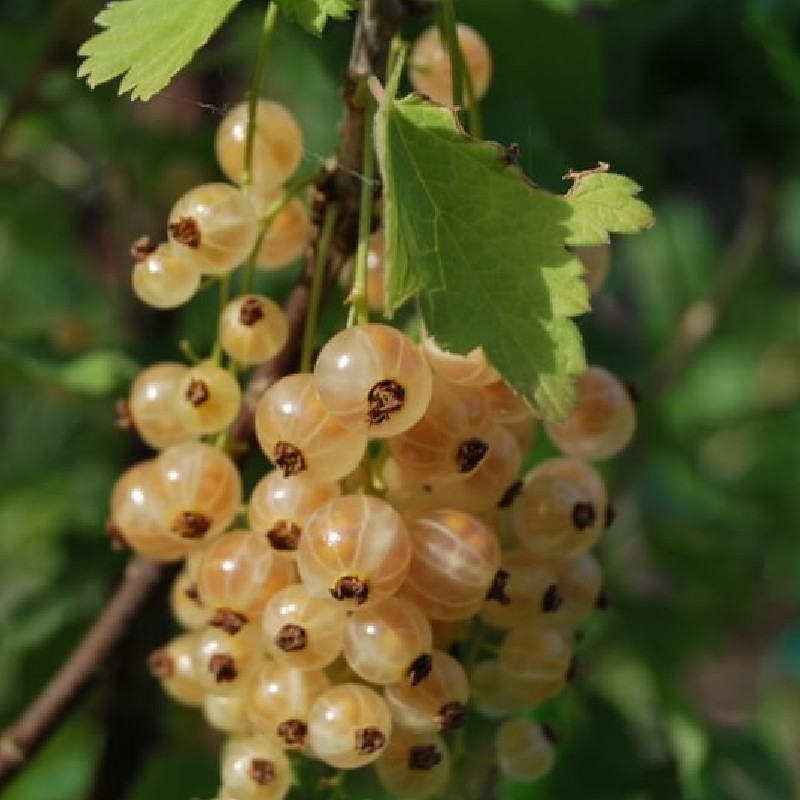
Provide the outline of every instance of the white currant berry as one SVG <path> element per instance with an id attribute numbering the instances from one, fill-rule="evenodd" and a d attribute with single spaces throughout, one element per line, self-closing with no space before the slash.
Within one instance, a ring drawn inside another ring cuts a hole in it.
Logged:
<path id="1" fill-rule="evenodd" d="M 478 612 L 491 589 L 500 565 L 500 550 L 495 533 L 478 518 L 462 512 L 451 510 L 438 510 L 412 522 L 409 527 L 413 552 L 407 580 L 403 587 L 403 595 L 413 600 L 425 614 L 434 619 L 454 620 L 469 618 Z"/>
<path id="2" fill-rule="evenodd" d="M 432 632 L 427 618 L 413 602 L 403 598 L 390 597 L 379 604 L 356 610 L 349 615 L 344 638 L 344 655 L 349 665 L 360 678 L 370 683 L 384 685 L 406 680 L 416 684 L 424 680 L 431 668 Z"/>
<path id="3" fill-rule="evenodd" d="M 327 600 L 312 596 L 306 586 L 298 583 L 287 587 L 275 594 L 266 605 L 262 619 L 262 626 L 267 650 L 275 660 L 293 668 L 304 670 L 315 670 L 328 666 L 340 655 L 343 645 L 344 630 L 347 620 L 345 611 Z"/>
<path id="4" fill-rule="evenodd" d="M 193 544 L 209 540 L 219 534 L 229 526 L 237 514 L 242 496 L 241 480 L 237 469 L 229 457 L 218 449 L 207 444 L 195 441 L 168 447 L 153 461 L 155 506 L 157 514 L 164 528 L 178 541 Z"/>
<path id="5" fill-rule="evenodd" d="M 512 780 L 530 782 L 539 780 L 552 768 L 554 756 L 551 736 L 545 728 L 531 720 L 522 718 L 506 720 L 497 730 L 495 736 L 495 750 L 499 767 L 504 776 Z"/>
<path id="6" fill-rule="evenodd" d="M 543 700 L 560 690 L 567 674 L 572 658 L 571 645 L 558 627 L 543 620 L 515 628 L 506 635 L 501 645 L 498 656 L 501 672 L 512 693 L 527 700 Z"/>
<path id="7" fill-rule="evenodd" d="M 224 746 L 221 758 L 222 789 L 231 797 L 240 800 L 281 800 L 289 793 L 293 780 L 291 765 L 284 751 L 276 745 L 260 736 L 231 738 Z"/>
<path id="8" fill-rule="evenodd" d="M 596 544 L 604 528 L 607 505 L 606 491 L 601 475 L 588 463 L 572 458 L 557 458 L 543 461 L 528 473 L 519 493 L 512 503 L 510 515 L 513 531 L 524 547 L 534 554 L 544 557 L 567 558 L 587 551 Z"/>
<path id="9" fill-rule="evenodd" d="M 325 691 L 316 700 L 310 709 L 308 729 L 311 748 L 319 759 L 338 769 L 354 769 L 375 761 L 380 755 L 388 743 L 392 732 L 392 719 L 384 699 L 372 689 L 359 684 L 341 684 Z"/>
<path id="10" fill-rule="evenodd" d="M 395 723 L 399 727 L 415 733 L 427 733 L 455 730 L 463 725 L 469 693 L 469 682 L 461 664 L 451 656 L 441 651 L 433 651 L 431 669 L 427 677 L 416 685 L 405 681 L 386 687 L 385 697 Z"/>
<path id="11" fill-rule="evenodd" d="M 217 620 L 224 624 L 224 618 L 228 614 L 230 626 L 238 624 L 237 619 L 250 619 L 259 617 L 267 603 L 276 593 L 296 581 L 296 572 L 291 562 L 276 558 L 272 547 L 266 538 L 251 531 L 238 530 L 226 533 L 210 542 L 203 550 L 203 556 L 198 567 L 196 579 L 199 592 Z"/>
<path id="12" fill-rule="evenodd" d="M 308 518 L 323 504 L 341 494 L 338 483 L 314 481 L 303 474 L 285 478 L 278 469 L 263 478 L 253 490 L 248 507 L 248 517 L 251 529 L 268 539 L 277 557 L 293 560 L 296 556 L 300 538 Z"/>
<path id="13" fill-rule="evenodd" d="M 572 411 L 564 422 L 547 422 L 546 428 L 548 436 L 555 446 L 567 455 L 594 461 L 606 460 L 617 454 L 630 442 L 636 427 L 636 409 L 629 390 L 611 373 L 599 367 L 592 366 L 576 380 L 577 401 Z"/>
<path id="14" fill-rule="evenodd" d="M 164 243 L 135 264 L 131 276 L 132 286 L 135 293 L 142 302 L 156 309 L 171 309 L 182 305 L 190 300 L 199 288 L 201 278 L 201 274 L 195 265 L 176 256 L 171 245 Z"/>
<path id="15" fill-rule="evenodd" d="M 123 542 L 136 552 L 152 560 L 162 562 L 176 561 L 186 556 L 193 544 L 189 539 L 178 539 L 171 533 L 164 515 L 159 488 L 158 472 L 154 459 L 137 464 L 125 472 L 118 480 L 113 489 L 110 502 L 110 516 L 107 529 L 110 536 Z"/>
<path id="16" fill-rule="evenodd" d="M 163 647 L 153 652 L 149 658 L 149 667 L 152 675 L 159 680 L 163 688 L 173 699 L 185 705 L 200 706 L 205 694 L 205 688 L 199 676 L 198 662 L 196 654 L 197 644 L 197 634 L 189 633 L 177 637 Z"/>
<path id="17" fill-rule="evenodd" d="M 386 257 L 384 236 L 383 231 L 376 231 L 370 235 L 368 240 L 366 286 L 366 298 L 369 309 L 382 315 L 384 308 L 384 290 L 386 267 Z M 355 257 L 346 262 L 339 276 L 339 283 L 346 290 L 351 289 L 355 268 Z"/>
<path id="18" fill-rule="evenodd" d="M 438 26 L 431 26 L 416 39 L 410 55 L 410 79 L 415 90 L 437 102 L 449 106 L 453 106 L 452 70 L 447 42 L 443 41 Z M 492 75 L 492 59 L 487 45 L 481 36 L 472 27 L 459 23 L 456 30 L 458 42 L 462 55 L 462 60 L 476 99 L 480 100 L 487 92 Z M 464 102 L 468 101 L 466 85 L 464 91 Z"/>
<path id="19" fill-rule="evenodd" d="M 432 733 L 416 734 L 403 731 L 395 731 L 387 747 L 375 764 L 378 780 L 385 789 L 393 795 L 411 800 L 423 800 L 440 794 L 446 787 L 451 775 L 451 762 L 449 750 L 441 736 Z"/>
<path id="20" fill-rule="evenodd" d="M 188 371 L 186 365 L 170 362 L 164 362 L 155 364 L 141 371 L 132 384 L 127 405 L 137 433 L 144 442 L 155 449 L 159 449 L 191 439 L 196 435 L 187 428 L 177 411 L 176 395 L 181 381 Z"/>
<path id="21" fill-rule="evenodd" d="M 333 481 L 346 477 L 359 463 L 366 447 L 366 434 L 348 429 L 339 419 L 331 415 L 321 404 L 312 375 L 303 373 L 282 378 L 264 393 L 258 403 L 255 414 L 255 424 L 258 440 L 264 452 L 285 477 L 304 475 L 317 481 Z"/>
<path id="22" fill-rule="evenodd" d="M 327 411 L 351 429 L 367 433 L 373 437 L 387 437 L 396 435 L 408 429 L 422 417 L 431 398 L 432 378 L 430 368 L 420 350 L 406 335 L 392 327 L 380 324 L 365 324 L 341 331 L 326 343 L 319 355 L 314 370 L 314 378 L 321 402 Z"/>
<path id="23" fill-rule="evenodd" d="M 264 190 L 276 188 L 287 180 L 295 171 L 302 157 L 303 143 L 302 133 L 293 115 L 282 105 L 273 101 L 258 99 L 254 123 L 255 131 L 253 141 L 251 179 L 254 184 Z M 218 162 L 224 174 L 234 183 L 241 183 L 245 177 L 246 144 L 249 116 L 249 103 L 240 103 L 225 115 L 218 129 L 216 137 L 216 153 Z"/>
<path id="24" fill-rule="evenodd" d="M 247 197 L 235 187 L 222 183 L 213 183 L 199 186 L 191 190 L 178 200 L 169 216 L 169 236 L 174 256 L 199 273 L 224 276 L 245 260 L 254 247 L 258 233 L 255 212 Z"/>
<path id="25" fill-rule="evenodd" d="M 175 408 L 178 417 L 187 429 L 198 435 L 216 433 L 227 427 L 235 418 L 241 402 L 241 391 L 237 380 L 231 373 L 210 361 L 204 361 L 188 369 L 178 384 L 175 400 Z"/>
<path id="26" fill-rule="evenodd" d="M 248 293 L 229 302 L 222 312 L 219 323 L 219 338 L 222 349 L 235 361 L 244 365 L 258 364 L 269 360 L 278 354 L 284 347 L 288 339 L 288 323 L 284 312 L 281 307 L 269 298 Z"/>
<path id="27" fill-rule="evenodd" d="M 389 504 L 377 498 L 365 495 L 349 495 L 331 500 L 320 508 L 307 522 L 298 550 L 297 563 L 302 581 L 312 595 L 340 604 L 344 608 L 351 609 L 379 602 L 393 595 L 404 581 L 408 572 L 411 555 L 411 543 L 404 521 Z"/>
<path id="28" fill-rule="evenodd" d="M 263 649 L 261 632 L 257 623 L 245 623 L 233 631 L 211 625 L 195 633 L 195 652 L 197 677 L 200 683 L 208 693 L 222 695 L 232 695 L 242 691 L 254 674 L 263 659 Z"/>
<path id="29" fill-rule="evenodd" d="M 433 337 L 428 336 L 423 339 L 422 346 L 423 351 L 430 365 L 436 374 L 448 382 L 458 385 L 469 387 L 482 387 L 499 381 L 500 377 L 496 370 L 490 364 L 482 348 L 478 347 L 463 355 L 445 350 L 440 348 Z"/>
<path id="30" fill-rule="evenodd" d="M 275 270 L 288 266 L 299 258 L 307 248 L 311 237 L 311 221 L 305 203 L 298 197 L 292 197 L 272 219 L 263 236 L 256 257 L 256 267 L 265 270 Z M 264 191 L 256 186 L 250 196 L 257 215 L 262 220 L 268 212 L 271 205 L 279 199 L 281 193 L 277 190 Z"/>
<path id="31" fill-rule="evenodd" d="M 247 713 L 254 729 L 257 733 L 283 749 L 298 750 L 305 748 L 308 741 L 308 714 L 311 706 L 320 694 L 329 688 L 331 682 L 322 670 L 299 670 L 277 661 L 268 660 L 263 663 L 247 690 Z"/>

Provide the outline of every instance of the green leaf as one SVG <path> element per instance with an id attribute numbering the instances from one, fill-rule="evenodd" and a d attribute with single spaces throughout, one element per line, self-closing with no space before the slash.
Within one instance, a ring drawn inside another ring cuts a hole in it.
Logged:
<path id="1" fill-rule="evenodd" d="M 355 6 L 354 0 L 275 0 L 282 11 L 287 18 L 295 21 L 305 29 L 318 36 L 322 34 L 324 28 L 329 18 L 340 19 L 345 19 Z"/>
<path id="2" fill-rule="evenodd" d="M 637 233 L 652 226 L 654 219 L 651 209 L 635 196 L 641 191 L 641 187 L 627 177 L 607 173 L 607 165 L 602 165 L 596 169 L 581 173 L 568 173 L 575 182 L 565 198 L 573 210 L 569 223 L 570 234 L 566 241 L 572 245 L 588 245 L 608 242 L 608 233 Z"/>
<path id="3" fill-rule="evenodd" d="M 85 58 L 78 71 L 78 77 L 85 77 L 91 88 L 123 75 L 118 94 L 131 91 L 132 99 L 147 100 L 165 87 L 178 71 L 188 64 L 198 49 L 204 45 L 240 0 L 123 0 L 108 3 L 94 21 L 105 29 L 91 38 L 80 48 L 79 55 Z"/>
<path id="4" fill-rule="evenodd" d="M 133 378 L 138 370 L 137 364 L 125 354 L 111 350 L 98 350 L 84 354 L 65 364 L 55 364 L 41 360 L 18 349 L 7 343 L 0 342 L 0 366 L 10 371 L 12 375 L 74 394 L 88 396 L 106 396 L 118 391 Z"/>
<path id="5" fill-rule="evenodd" d="M 606 242 L 609 232 L 633 232 L 653 222 L 648 208 L 633 197 L 638 187 L 623 176 L 580 173 L 567 196 L 554 195 L 529 183 L 498 144 L 474 141 L 464 134 L 451 111 L 414 95 L 395 100 L 400 68 L 391 79 L 377 117 L 376 142 L 384 182 L 385 228 L 389 266 L 385 302 L 390 314 L 413 295 L 418 295 L 425 326 L 443 346 L 462 354 L 480 345 L 500 373 L 546 418 L 563 418 L 573 403 L 574 377 L 586 368 L 581 338 L 572 318 L 589 310 L 587 289 L 581 279 L 582 265 L 564 246 L 568 243 L 592 244 Z"/>

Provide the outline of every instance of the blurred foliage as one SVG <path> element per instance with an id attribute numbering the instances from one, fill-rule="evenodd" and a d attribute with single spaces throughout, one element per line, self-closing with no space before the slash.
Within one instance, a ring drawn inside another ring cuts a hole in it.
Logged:
<path id="1" fill-rule="evenodd" d="M 580 321 L 591 361 L 608 366 L 641 388 L 641 426 L 635 446 L 607 475 L 621 515 L 600 549 L 613 605 L 590 625 L 580 649 L 583 669 L 576 687 L 542 711 L 565 736 L 554 774 L 534 788 L 502 785 L 503 800 L 789 800 L 800 796 L 800 501 L 796 487 L 800 463 L 800 5 L 794 0 L 459 0 L 457 13 L 487 36 L 495 57 L 496 77 L 483 109 L 488 137 L 520 144 L 523 169 L 540 184 L 561 191 L 565 170 L 604 161 L 640 182 L 660 221 L 648 234 L 615 243 L 613 272 L 593 315 Z M 246 1 L 186 72 L 146 106 L 118 99 L 109 87 L 91 91 L 75 78 L 77 48 L 90 34 L 99 3 L 70 0 L 0 0 L 0 664 L 0 728 L 8 724 L 47 680 L 101 606 L 125 561 L 109 551 L 102 532 L 107 494 L 116 474 L 145 451 L 114 429 L 114 398 L 123 393 L 133 364 L 180 357 L 177 341 L 187 336 L 199 352 L 208 347 L 216 300 L 209 291 L 183 312 L 157 315 L 134 304 L 129 288 L 128 244 L 141 233 L 161 234 L 170 204 L 185 187 L 215 176 L 212 137 L 223 108 L 241 99 L 255 51 L 261 4 Z M 153 608 L 91 696 L 5 795 L 4 800 L 192 797 L 214 794 L 216 739 L 189 712 L 161 702 L 142 676 L 141 655 L 168 625 L 163 600 Z M 350 25 L 332 21 L 321 40 L 281 23 L 268 65 L 264 90 L 296 111 L 307 135 L 304 169 L 312 170 L 335 149 L 339 80 L 347 59 Z M 652 379 L 689 307 L 712 333 L 666 383 Z M 704 303 L 738 263 L 742 231 L 759 229 L 752 252 L 719 310 Z M 98 778 L 121 753 L 137 768 L 112 795 Z M 262 288 L 281 298 L 292 281 L 292 270 L 263 280 Z M 470 754 L 487 748 L 487 727 L 469 733 Z M 320 328 L 328 333 L 342 318 L 334 303 Z M 371 783 L 356 795 L 379 797 Z"/>

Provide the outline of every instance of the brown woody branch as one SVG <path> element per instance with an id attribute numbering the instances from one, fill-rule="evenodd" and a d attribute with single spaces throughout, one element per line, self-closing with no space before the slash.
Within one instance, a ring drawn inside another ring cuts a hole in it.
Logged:
<path id="1" fill-rule="evenodd" d="M 165 568 L 137 556 L 129 565 L 122 581 L 99 617 L 61 668 L 15 723 L 0 737 L 0 787 L 10 779 L 47 739 L 83 695 L 109 656 L 119 644 L 165 573 Z M 407 15 L 424 9 L 426 4 L 407 0 L 364 0 L 357 18 L 353 48 L 342 92 L 344 109 L 339 150 L 335 162 L 327 168 L 317 184 L 312 207 L 318 234 L 326 206 L 333 201 L 339 204 L 339 214 L 327 268 L 329 276 L 335 275 L 355 248 L 361 179 L 359 175 L 363 145 L 363 108 L 357 98 L 357 87 L 370 75 L 384 76 L 391 41 Z M 308 305 L 317 239 L 314 235 L 305 265 L 285 304 L 289 327 L 289 343 L 281 354 L 254 372 L 244 395 L 241 411 L 230 431 L 232 442 L 246 442 L 252 438 L 254 409 L 259 397 L 276 380 L 296 368 Z"/>

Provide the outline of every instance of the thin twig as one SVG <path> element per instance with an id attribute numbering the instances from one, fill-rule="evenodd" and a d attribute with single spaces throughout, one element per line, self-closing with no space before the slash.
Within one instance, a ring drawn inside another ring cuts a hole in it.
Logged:
<path id="1" fill-rule="evenodd" d="M 145 604 L 164 573 L 165 567 L 137 557 L 128 565 L 121 583 L 97 620 L 72 654 L 43 690 L 12 727 L 5 731 L 0 739 L 0 787 L 13 776 L 59 724 L 93 680 L 111 652 L 120 642 L 130 628 L 130 624 Z"/>

